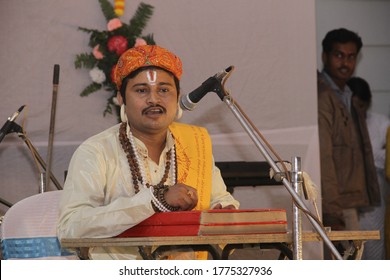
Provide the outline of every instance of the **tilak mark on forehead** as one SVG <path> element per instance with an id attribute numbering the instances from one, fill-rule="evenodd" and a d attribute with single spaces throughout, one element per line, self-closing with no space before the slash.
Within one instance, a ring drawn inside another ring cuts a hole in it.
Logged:
<path id="1" fill-rule="evenodd" d="M 157 71 L 153 70 L 148 70 L 146 74 L 148 80 L 151 85 L 155 85 L 157 80 Z"/>

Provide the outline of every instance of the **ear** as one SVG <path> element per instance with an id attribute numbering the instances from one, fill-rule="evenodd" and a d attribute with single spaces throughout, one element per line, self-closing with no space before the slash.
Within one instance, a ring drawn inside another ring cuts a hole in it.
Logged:
<path id="1" fill-rule="evenodd" d="M 183 113 L 183 111 L 181 107 L 180 106 L 179 102 L 178 102 L 176 114 L 175 119 L 177 121 L 182 117 Z"/>
<path id="2" fill-rule="evenodd" d="M 322 57 L 321 55 L 322 58 L 322 62 L 324 66 L 327 59 L 327 54 L 324 52 L 322 52 Z"/>
<path id="3" fill-rule="evenodd" d="M 123 99 L 119 91 L 117 93 L 117 98 L 119 105 L 120 105 L 124 104 Z"/>
<path id="4" fill-rule="evenodd" d="M 125 109 L 125 105 L 123 104 L 121 105 L 120 106 L 120 117 L 122 122 L 128 123 L 128 120 Z"/>

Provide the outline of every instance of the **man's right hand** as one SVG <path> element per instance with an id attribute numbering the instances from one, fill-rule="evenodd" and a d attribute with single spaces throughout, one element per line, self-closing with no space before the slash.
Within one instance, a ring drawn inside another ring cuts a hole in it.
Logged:
<path id="1" fill-rule="evenodd" d="M 198 201 L 198 197 L 197 190 L 194 188 L 184 184 L 180 183 L 177 184 L 169 187 L 168 191 L 165 194 L 165 199 L 168 204 L 174 207 L 180 207 L 181 210 L 184 211 L 192 210 L 197 205 Z"/>

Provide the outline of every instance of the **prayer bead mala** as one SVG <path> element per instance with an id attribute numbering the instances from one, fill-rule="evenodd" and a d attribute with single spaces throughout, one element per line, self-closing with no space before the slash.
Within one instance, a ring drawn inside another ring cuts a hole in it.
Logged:
<path id="1" fill-rule="evenodd" d="M 123 149 L 125 151 L 130 169 L 133 184 L 136 195 L 139 191 L 139 184 L 145 188 L 149 188 L 151 192 L 153 197 L 152 204 L 155 210 L 161 212 L 178 211 L 181 207 L 174 207 L 168 204 L 165 199 L 164 195 L 168 190 L 169 186 L 163 184 L 168 180 L 169 171 L 171 170 L 171 162 L 173 162 L 172 171 L 172 177 L 175 182 L 176 180 L 176 162 L 175 157 L 174 148 L 167 151 L 166 156 L 166 161 L 164 174 L 160 181 L 157 185 L 149 185 L 144 178 L 144 174 L 143 169 L 140 163 L 139 157 L 135 147 L 134 140 L 130 130 L 130 141 L 127 136 L 126 131 L 127 124 L 123 121 L 120 126 L 119 135 L 119 139 Z"/>

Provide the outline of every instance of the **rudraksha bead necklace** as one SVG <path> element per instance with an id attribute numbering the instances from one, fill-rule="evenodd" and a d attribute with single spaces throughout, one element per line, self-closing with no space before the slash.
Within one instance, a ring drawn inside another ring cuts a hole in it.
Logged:
<path id="1" fill-rule="evenodd" d="M 176 167 L 175 146 L 166 152 L 166 161 L 164 174 L 160 181 L 156 186 L 153 186 L 145 181 L 145 174 L 143 166 L 140 162 L 141 162 L 137 151 L 136 150 L 133 136 L 130 129 L 129 137 L 127 137 L 126 129 L 127 125 L 125 122 L 122 122 L 120 126 L 119 133 L 119 139 L 123 149 L 125 151 L 129 165 L 133 183 L 133 186 L 135 190 L 135 194 L 139 192 L 139 184 L 145 188 L 153 187 L 157 187 L 164 186 L 164 184 L 167 180 L 171 170 L 171 177 L 173 181 L 173 184 L 176 184 Z"/>

